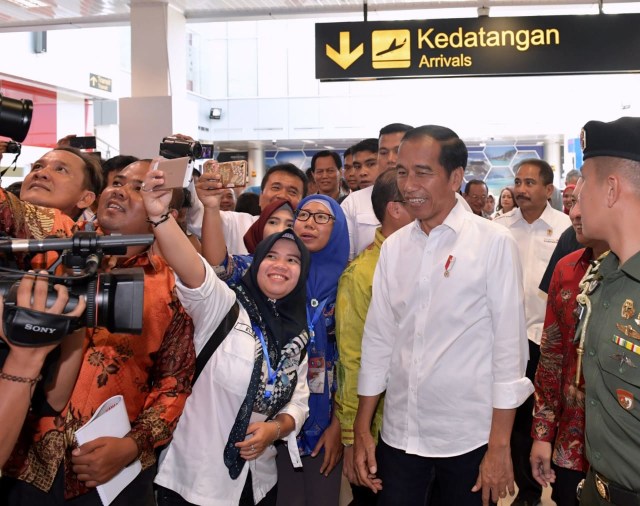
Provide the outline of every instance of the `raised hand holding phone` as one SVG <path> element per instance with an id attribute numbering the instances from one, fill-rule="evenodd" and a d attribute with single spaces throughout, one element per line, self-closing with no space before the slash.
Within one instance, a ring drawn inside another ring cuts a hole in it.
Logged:
<path id="1" fill-rule="evenodd" d="M 195 186 L 197 195 L 205 208 L 219 210 L 221 197 L 224 193 L 224 188 L 221 179 L 218 162 L 215 160 L 207 160 L 203 165 L 203 173 L 199 179 Z"/>
<path id="2" fill-rule="evenodd" d="M 144 205 L 149 219 L 154 221 L 169 211 L 169 207 L 172 197 L 172 189 L 165 187 L 165 176 L 164 171 L 159 169 L 155 170 L 151 170 L 146 174 L 142 185 L 142 189 L 141 193 Z M 151 163 L 151 167 L 154 167 L 156 160 L 155 158 Z"/>

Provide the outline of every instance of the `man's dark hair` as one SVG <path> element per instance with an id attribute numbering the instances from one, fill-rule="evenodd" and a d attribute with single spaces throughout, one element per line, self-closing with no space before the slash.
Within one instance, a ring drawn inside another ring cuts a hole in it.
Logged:
<path id="1" fill-rule="evenodd" d="M 343 159 L 353 154 L 352 151 L 352 146 L 351 146 L 344 150 L 343 155 Z"/>
<path id="2" fill-rule="evenodd" d="M 539 175 L 542 182 L 545 185 L 553 184 L 553 170 L 548 162 L 544 160 L 539 159 L 535 158 L 532 158 L 523 160 L 517 164 L 514 173 L 516 176 L 520 168 L 525 165 L 532 165 L 536 166 L 539 170 Z"/>
<path id="3" fill-rule="evenodd" d="M 311 162 L 311 170 L 315 173 L 315 163 L 318 158 L 327 157 L 332 157 L 338 170 L 342 169 L 342 161 L 339 154 L 337 152 L 329 150 L 320 151 L 313 155 Z"/>
<path id="4" fill-rule="evenodd" d="M 390 202 L 398 202 L 404 200 L 398 188 L 397 181 L 397 169 L 393 168 L 382 173 L 377 177 L 373 187 L 371 198 L 374 213 L 381 225 L 384 220 L 387 204 Z"/>
<path id="5" fill-rule="evenodd" d="M 314 172 L 312 168 L 309 168 L 304 171 L 307 178 L 307 183 L 315 181 L 314 174 Z"/>
<path id="6" fill-rule="evenodd" d="M 271 167 L 267 170 L 261 182 L 261 191 L 264 191 L 269 178 L 273 173 L 278 172 L 285 172 L 293 176 L 298 178 L 302 181 L 303 185 L 303 198 L 307 196 L 308 188 L 308 181 L 306 176 L 303 171 L 293 164 L 289 163 L 281 163 L 283 164 L 278 164 Z"/>
<path id="7" fill-rule="evenodd" d="M 435 125 L 425 125 L 413 129 L 404 134 L 403 142 L 417 138 L 428 137 L 438 141 L 441 149 L 440 156 L 438 161 L 445 169 L 450 177 L 454 170 L 460 167 L 464 170 L 466 168 L 468 157 L 468 152 L 465 144 L 454 131 L 446 127 Z"/>
<path id="8" fill-rule="evenodd" d="M 104 185 L 102 189 L 103 191 L 107 183 L 108 178 L 108 174 L 112 172 L 119 172 L 130 164 L 135 162 L 139 160 L 137 157 L 129 155 L 118 155 L 108 159 L 102 163 L 102 169 L 103 183 Z"/>
<path id="9" fill-rule="evenodd" d="M 406 124 L 400 123 L 392 123 L 385 126 L 380 129 L 379 136 L 397 133 L 405 133 L 413 128 L 412 126 Z"/>
<path id="10" fill-rule="evenodd" d="M 261 213 L 259 202 L 259 195 L 254 192 L 244 192 L 238 196 L 235 209 L 236 212 L 241 212 L 250 214 L 254 216 L 259 216 Z"/>
<path id="11" fill-rule="evenodd" d="M 473 179 L 469 181 L 468 181 L 465 187 L 464 191 L 464 195 L 468 195 L 470 190 L 473 185 L 484 185 L 488 192 L 488 187 L 484 181 L 477 179 Z"/>
<path id="12" fill-rule="evenodd" d="M 84 163 L 85 180 L 84 181 L 84 189 L 87 189 L 93 192 L 97 197 L 102 190 L 103 182 L 101 165 L 99 159 L 94 155 L 69 146 L 60 146 L 53 149 L 55 151 L 65 151 L 73 154 L 81 158 Z"/>
<path id="13" fill-rule="evenodd" d="M 374 153 L 378 153 L 378 139 L 374 138 L 367 138 L 355 144 L 351 148 L 352 156 L 359 152 L 366 151 Z"/>

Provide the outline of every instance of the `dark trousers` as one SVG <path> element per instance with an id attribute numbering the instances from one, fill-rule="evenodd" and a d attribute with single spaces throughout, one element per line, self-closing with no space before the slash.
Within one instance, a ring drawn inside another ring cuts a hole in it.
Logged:
<path id="1" fill-rule="evenodd" d="M 30 484 L 20 480 L 4 477 L 0 481 L 0 506 L 57 506 L 61 505 L 80 506 L 102 506 L 102 502 L 95 488 L 88 493 L 66 501 L 64 497 L 64 472 L 62 464 L 59 469 L 49 492 L 45 492 Z M 139 474 L 117 497 L 109 506 L 155 506 L 153 484 L 156 468 L 152 466 Z"/>
<path id="2" fill-rule="evenodd" d="M 157 486 L 157 506 L 198 506 L 187 501 L 174 491 L 161 486 Z M 239 502 L 239 506 L 254 506 L 254 500 L 252 484 L 252 477 L 249 471 Z M 275 506 L 277 501 L 277 483 L 258 504 L 257 506 Z"/>
<path id="3" fill-rule="evenodd" d="M 533 440 L 531 436 L 531 430 L 533 419 L 534 398 L 532 394 L 521 406 L 517 408 L 511 439 L 511 449 L 515 481 L 519 489 L 518 494 L 519 498 L 528 500 L 532 503 L 541 498 L 542 488 L 533 478 L 529 459 Z M 533 382 L 540 356 L 540 346 L 529 340 L 529 359 L 526 370 L 526 376 Z"/>
<path id="4" fill-rule="evenodd" d="M 380 437 L 376 452 L 376 458 L 378 466 L 378 475 L 382 481 L 382 490 L 378 494 L 378 506 L 480 506 L 482 502 L 482 492 L 471 493 L 471 489 L 474 485 L 478 476 L 478 469 L 487 449 L 486 445 L 463 455 L 445 458 L 430 458 L 413 455 L 387 445 Z"/>
<path id="5" fill-rule="evenodd" d="M 556 481 L 552 485 L 552 493 L 551 498 L 555 501 L 557 506 L 579 506 L 579 501 L 576 493 L 577 487 L 581 480 L 585 478 L 586 473 L 559 467 L 552 463 L 552 466 L 556 474 Z"/>
<path id="6" fill-rule="evenodd" d="M 367 487 L 355 485 L 351 484 L 351 488 L 353 499 L 349 505 L 350 506 L 376 506 L 378 496 L 372 490 Z"/>

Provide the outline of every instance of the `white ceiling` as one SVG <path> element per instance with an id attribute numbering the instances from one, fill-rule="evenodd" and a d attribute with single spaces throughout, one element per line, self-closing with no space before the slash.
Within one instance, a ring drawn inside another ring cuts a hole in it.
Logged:
<path id="1" fill-rule="evenodd" d="M 188 22 L 225 21 L 243 19 L 260 19 L 342 15 L 363 13 L 365 3 L 370 14 L 382 15 L 386 13 L 410 10 L 428 10 L 448 8 L 482 8 L 497 9 L 505 7 L 520 8 L 543 7 L 530 14 L 546 14 L 545 9 L 551 9 L 555 6 L 566 6 L 572 7 L 588 5 L 597 11 L 599 0 L 440 0 L 424 1 L 396 0 L 168 0 L 171 5 L 183 12 Z M 0 31 L 23 31 L 45 26 L 49 29 L 56 28 L 124 24 L 129 22 L 130 4 L 137 2 L 166 2 L 166 0 L 134 0 L 130 2 L 113 0 L 0 0 Z M 622 3 L 637 8 L 640 2 L 625 0 L 616 0 L 616 4 Z M 614 2 L 605 1 L 605 7 Z"/>

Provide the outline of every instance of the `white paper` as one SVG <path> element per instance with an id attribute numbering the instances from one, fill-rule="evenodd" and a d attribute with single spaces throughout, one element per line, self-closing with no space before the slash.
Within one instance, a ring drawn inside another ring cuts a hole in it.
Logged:
<path id="1" fill-rule="evenodd" d="M 90 420 L 75 432 L 76 441 L 81 445 L 101 437 L 124 437 L 130 432 L 131 428 L 123 395 L 116 395 L 105 401 L 96 411 Z M 140 461 L 136 460 L 122 470 L 109 481 L 96 487 L 103 504 L 108 506 L 128 484 L 132 482 L 142 469 Z"/>

